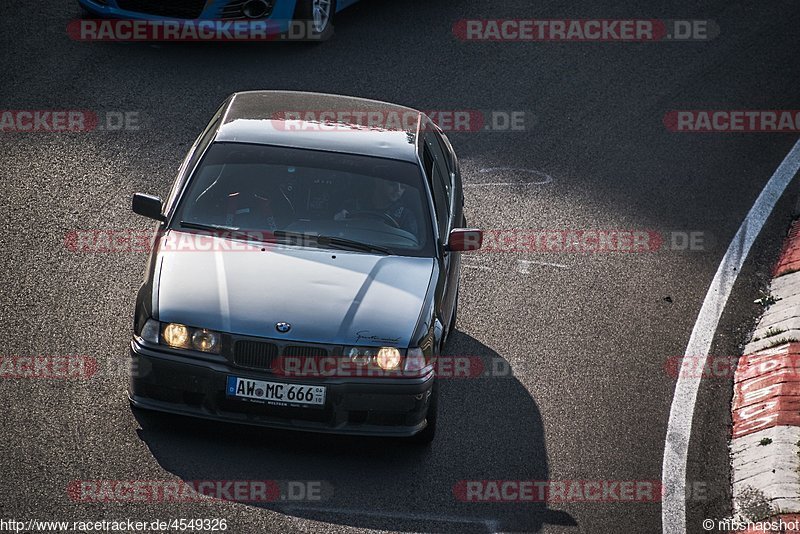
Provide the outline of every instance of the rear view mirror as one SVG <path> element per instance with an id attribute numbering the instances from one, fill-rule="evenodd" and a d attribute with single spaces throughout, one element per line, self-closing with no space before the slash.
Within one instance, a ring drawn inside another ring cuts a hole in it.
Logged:
<path id="1" fill-rule="evenodd" d="M 162 201 L 159 197 L 141 193 L 134 193 L 132 200 L 132 211 L 137 214 L 159 221 L 164 221 L 165 219 L 164 215 L 162 215 Z"/>
<path id="2" fill-rule="evenodd" d="M 478 229 L 471 229 L 457 228 L 450 231 L 447 247 L 447 251 L 458 252 L 466 252 L 478 250 L 482 246 L 483 232 Z"/>

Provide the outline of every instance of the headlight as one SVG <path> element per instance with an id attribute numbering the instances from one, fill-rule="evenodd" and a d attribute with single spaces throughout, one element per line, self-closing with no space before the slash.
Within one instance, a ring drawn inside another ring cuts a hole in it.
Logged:
<path id="1" fill-rule="evenodd" d="M 163 337 L 165 342 L 170 346 L 177 348 L 189 348 L 189 333 L 188 329 L 185 325 L 174 323 L 168 323 L 163 330 Z"/>
<path id="2" fill-rule="evenodd" d="M 391 347 L 381 347 L 378 351 L 374 358 L 375 363 L 383 370 L 387 371 L 399 369 L 402 357 L 400 352 L 397 348 Z"/>
<path id="3" fill-rule="evenodd" d="M 361 366 L 365 366 L 369 364 L 376 355 L 378 351 L 378 348 L 362 347 L 351 347 L 345 350 L 345 356 L 352 362 Z"/>
<path id="4" fill-rule="evenodd" d="M 411 348 L 407 350 L 407 355 L 404 366 L 404 371 L 409 372 L 417 372 L 425 368 L 427 364 L 425 356 L 421 348 Z"/>
<path id="5" fill-rule="evenodd" d="M 162 334 L 162 338 L 167 345 L 174 348 L 187 349 L 192 349 L 204 352 L 219 354 L 221 343 L 220 334 L 216 332 L 200 328 L 192 328 L 182 324 L 176 323 L 169 323 L 164 326 Z"/>
<path id="6" fill-rule="evenodd" d="M 152 319 L 147 319 L 144 325 L 143 325 L 139 334 L 141 338 L 152 343 L 159 343 L 159 334 L 160 326 L 158 322 Z"/>
<path id="7" fill-rule="evenodd" d="M 368 367 L 372 369 L 379 369 L 383 371 L 396 371 L 401 369 L 405 350 L 392 347 L 365 347 L 354 346 L 343 348 L 343 356 L 349 361 L 361 367 Z"/>
<path id="8" fill-rule="evenodd" d="M 212 352 L 217 353 L 219 352 L 220 338 L 219 334 L 205 329 L 199 329 L 194 331 L 191 338 L 193 347 L 198 350 L 205 352 Z"/>

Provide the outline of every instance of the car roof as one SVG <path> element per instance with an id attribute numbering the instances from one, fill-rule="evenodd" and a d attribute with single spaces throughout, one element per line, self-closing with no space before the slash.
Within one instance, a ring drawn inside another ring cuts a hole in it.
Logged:
<path id="1" fill-rule="evenodd" d="M 431 120 L 417 110 L 394 104 L 361 98 L 318 93 L 290 91 L 250 91 L 235 93 L 230 97 L 215 139 L 216 142 L 238 142 L 328 151 L 380 157 L 413 162 L 417 162 L 417 145 L 421 124 L 426 124 Z"/>

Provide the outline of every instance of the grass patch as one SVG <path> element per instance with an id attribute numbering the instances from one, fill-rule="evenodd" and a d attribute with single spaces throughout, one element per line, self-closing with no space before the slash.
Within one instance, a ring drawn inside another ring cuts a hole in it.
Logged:
<path id="1" fill-rule="evenodd" d="M 760 291 L 762 296 L 758 299 L 754 300 L 754 303 L 759 304 L 764 307 L 771 305 L 781 299 L 776 299 L 773 295 Z"/>
<path id="2" fill-rule="evenodd" d="M 773 327 L 769 327 L 771 328 L 768 328 L 764 335 L 764 338 L 773 337 L 787 331 L 786 329 L 777 328 Z"/>
<path id="3" fill-rule="evenodd" d="M 736 500 L 738 505 L 739 511 L 744 520 L 754 522 L 763 520 L 772 516 L 774 511 L 766 496 L 762 491 L 747 485 Z"/>

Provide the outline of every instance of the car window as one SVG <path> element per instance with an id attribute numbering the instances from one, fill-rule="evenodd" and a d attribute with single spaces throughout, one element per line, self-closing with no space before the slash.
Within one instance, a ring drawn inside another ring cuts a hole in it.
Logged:
<path id="1" fill-rule="evenodd" d="M 436 165 L 440 168 L 441 172 L 439 175 L 441 180 L 441 184 L 447 196 L 449 204 L 450 188 L 450 178 L 449 173 L 451 172 L 449 159 L 446 154 L 436 136 L 433 132 L 427 132 L 424 137 L 426 146 L 428 147 Z"/>
<path id="2" fill-rule="evenodd" d="M 441 160 L 437 161 L 426 144 L 423 153 L 423 164 L 432 189 L 438 229 L 442 241 L 446 241 L 446 236 L 448 229 L 449 205 L 446 190 L 444 186 L 444 170 L 441 164 Z"/>
<path id="3" fill-rule="evenodd" d="M 447 165 L 448 174 L 455 172 L 455 163 L 453 159 L 453 155 L 448 146 L 448 144 L 445 140 L 444 134 L 434 130 L 434 135 L 438 143 L 441 150 L 445 157 L 445 161 Z M 448 181 L 448 189 L 449 187 L 449 179 Z"/>
<path id="4" fill-rule="evenodd" d="M 434 251 L 427 196 L 419 166 L 411 162 L 347 154 L 239 143 L 213 143 L 190 181 L 173 221 L 173 228 L 181 228 L 180 221 L 247 231 L 266 232 L 282 231 L 342 238 L 385 248 L 398 255 L 432 256 Z"/>
<path id="5" fill-rule="evenodd" d="M 186 160 L 182 164 L 179 174 L 170 192 L 165 205 L 168 211 L 173 208 L 177 200 L 178 196 L 186 181 L 181 179 L 192 170 L 198 162 L 207 147 L 214 137 L 221 115 L 228 106 L 224 105 L 217 111 L 212 119 L 198 138 L 193 146 L 193 150 Z"/>

